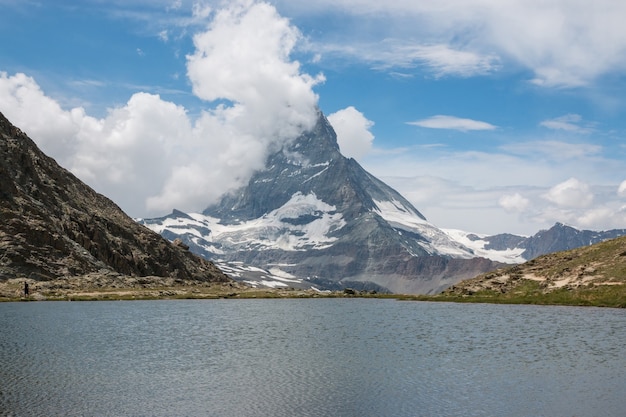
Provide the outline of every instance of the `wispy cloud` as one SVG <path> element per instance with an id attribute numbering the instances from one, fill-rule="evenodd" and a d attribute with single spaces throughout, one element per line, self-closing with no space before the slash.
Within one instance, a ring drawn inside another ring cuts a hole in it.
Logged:
<path id="1" fill-rule="evenodd" d="M 567 132 L 583 134 L 587 134 L 593 131 L 589 124 L 583 124 L 581 115 L 575 114 L 568 114 L 563 116 L 552 119 L 545 120 L 540 123 L 540 125 L 549 129 L 556 130 L 562 130 Z"/>
<path id="2" fill-rule="evenodd" d="M 376 33 L 382 38 L 393 38 L 401 34 L 403 39 L 426 39 L 428 43 L 437 47 L 398 47 L 388 52 L 389 56 L 376 56 L 376 61 L 392 63 L 394 58 L 404 50 L 409 56 L 408 61 L 413 63 L 417 61 L 438 63 L 433 69 L 464 76 L 486 73 L 501 65 L 512 69 L 522 67 L 534 73 L 529 81 L 536 85 L 548 88 L 566 88 L 587 86 L 603 75 L 623 73 L 626 68 L 626 26 L 623 22 L 626 11 L 626 2 L 615 0 L 598 0 L 591 2 L 574 2 L 566 0 L 518 0 L 496 1 L 471 0 L 408 1 L 350 0 L 319 0 L 315 2 L 297 2 L 276 0 L 295 13 L 326 13 L 337 10 L 358 22 L 338 29 L 344 35 L 332 34 L 333 39 L 342 39 L 345 52 L 374 49 L 362 44 L 362 39 L 367 37 L 363 28 L 376 27 Z M 372 53 L 361 54 L 355 53 L 351 56 L 372 62 Z M 460 70 L 463 61 L 472 71 Z M 450 59 L 456 64 L 452 68 L 446 62 Z M 384 44 L 371 44 L 380 47 Z"/>
<path id="3" fill-rule="evenodd" d="M 397 39 L 386 39 L 378 43 L 312 45 L 311 48 L 320 52 L 325 56 L 354 59 L 371 65 L 374 70 L 389 71 L 393 74 L 398 74 L 398 69 L 425 68 L 436 77 L 454 76 L 463 77 L 468 77 L 487 74 L 496 71 L 500 68 L 500 60 L 498 56 L 492 55 L 484 55 L 476 52 L 456 49 L 446 44 L 427 45 L 409 42 Z M 399 73 L 405 76 L 411 76 L 405 72 Z"/>
<path id="4" fill-rule="evenodd" d="M 75 87 L 95 87 L 99 88 L 104 87 L 107 85 L 104 81 L 100 80 L 90 79 L 76 79 L 74 80 L 69 80 L 68 84 Z"/>
<path id="5" fill-rule="evenodd" d="M 508 153 L 525 157 L 529 157 L 533 158 L 538 156 L 547 158 L 553 161 L 559 161 L 586 158 L 597 156 L 602 153 L 603 147 L 599 145 L 588 143 L 575 144 L 567 142 L 552 140 L 544 141 L 528 141 L 503 145 L 500 149 Z"/>
<path id="6" fill-rule="evenodd" d="M 462 131 L 483 130 L 493 130 L 498 127 L 486 122 L 446 115 L 436 115 L 431 117 L 411 122 L 407 122 L 407 124 L 426 128 L 439 129 L 446 129 Z"/>

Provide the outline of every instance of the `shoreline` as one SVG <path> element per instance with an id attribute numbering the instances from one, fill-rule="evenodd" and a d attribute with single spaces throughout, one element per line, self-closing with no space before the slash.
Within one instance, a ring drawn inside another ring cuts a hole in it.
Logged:
<path id="1" fill-rule="evenodd" d="M 609 297 L 587 292 L 530 293 L 514 296 L 485 292 L 469 295 L 444 293 L 432 295 L 398 294 L 386 294 L 355 290 L 347 288 L 342 291 L 322 291 L 311 289 L 277 288 L 256 288 L 237 281 L 223 282 L 183 281 L 171 278 L 153 277 L 132 277 L 117 275 L 104 275 L 93 274 L 86 276 L 61 278 L 49 281 L 37 281 L 26 278 L 16 278 L 0 281 L 0 302 L 67 301 L 113 301 L 136 300 L 215 299 L 254 299 L 357 298 L 390 299 L 401 301 L 416 301 L 468 303 L 513 304 L 567 306 L 586 306 L 612 308 L 626 308 L 626 299 L 620 296 Z M 24 283 L 28 283 L 29 291 L 28 297 L 24 295 Z"/>

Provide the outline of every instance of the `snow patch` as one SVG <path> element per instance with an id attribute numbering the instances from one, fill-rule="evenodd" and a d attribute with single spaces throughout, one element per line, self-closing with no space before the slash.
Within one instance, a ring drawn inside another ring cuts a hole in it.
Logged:
<path id="1" fill-rule="evenodd" d="M 234 250 L 262 250 L 279 249 L 287 251 L 301 251 L 313 249 L 325 249 L 338 239 L 329 235 L 347 225 L 342 215 L 336 211 L 336 207 L 318 199 L 315 193 L 304 194 L 297 192 L 282 206 L 258 218 L 233 224 L 221 224 L 219 219 L 197 213 L 191 213 L 184 217 L 169 217 L 156 221 L 144 222 L 145 226 L 162 235 L 165 231 L 178 236 L 185 237 L 209 253 L 221 254 Z"/>
<path id="2" fill-rule="evenodd" d="M 482 257 L 490 259 L 494 261 L 511 264 L 517 264 L 527 262 L 521 255 L 526 250 L 523 248 L 518 248 L 503 250 L 486 249 L 485 247 L 488 243 L 488 241 L 480 239 L 474 241 L 467 236 L 471 235 L 483 238 L 487 236 L 454 229 L 442 229 L 446 234 L 456 241 L 472 249 L 476 255 Z"/>
<path id="3" fill-rule="evenodd" d="M 377 207 L 375 210 L 384 219 L 391 224 L 398 224 L 412 228 L 418 225 L 429 224 L 426 220 L 422 219 L 416 212 L 411 209 L 406 207 L 400 202 L 396 200 L 384 201 L 379 201 L 373 200 Z"/>
<path id="4" fill-rule="evenodd" d="M 373 210 L 378 214 L 401 234 L 403 230 L 418 234 L 426 239 L 423 241 L 418 241 L 418 244 L 431 255 L 448 255 L 457 258 L 464 258 L 466 259 L 476 257 L 472 252 L 470 248 L 452 239 L 441 230 L 422 218 L 413 210 L 407 207 L 397 200 L 381 201 L 373 200 L 378 208 Z"/>

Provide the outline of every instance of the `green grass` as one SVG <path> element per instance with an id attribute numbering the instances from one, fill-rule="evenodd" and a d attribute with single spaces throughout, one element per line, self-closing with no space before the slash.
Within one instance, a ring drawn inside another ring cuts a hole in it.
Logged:
<path id="1" fill-rule="evenodd" d="M 428 296 L 398 296 L 397 298 L 403 300 L 434 301 L 440 301 L 466 303 L 524 304 L 537 305 L 555 305 L 586 306 L 626 308 L 626 285 L 610 285 L 590 286 L 573 289 L 560 288 L 546 293 L 543 288 L 537 281 L 523 280 L 514 290 L 504 294 L 489 290 L 479 291 L 471 295 L 447 294 Z"/>

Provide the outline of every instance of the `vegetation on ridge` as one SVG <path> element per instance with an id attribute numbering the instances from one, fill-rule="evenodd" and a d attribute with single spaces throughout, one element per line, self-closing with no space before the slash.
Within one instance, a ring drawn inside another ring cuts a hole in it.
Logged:
<path id="1" fill-rule="evenodd" d="M 449 301 L 573 305 L 587 305 L 626 308 L 626 237 L 620 237 L 615 239 L 576 249 L 544 255 L 523 264 L 494 271 L 460 283 L 448 289 L 435 298 Z"/>

